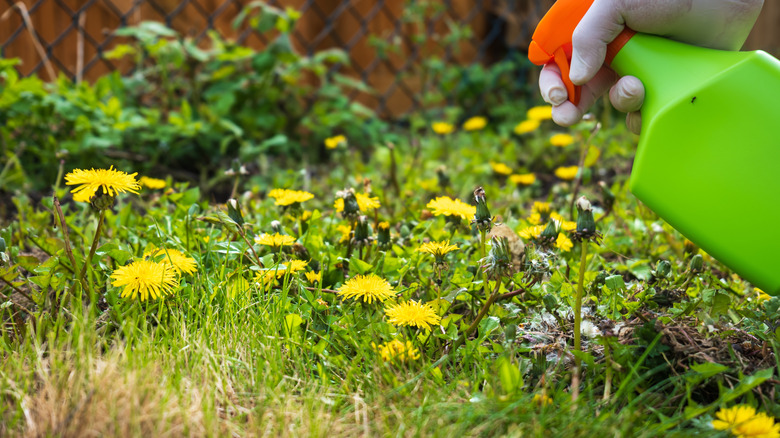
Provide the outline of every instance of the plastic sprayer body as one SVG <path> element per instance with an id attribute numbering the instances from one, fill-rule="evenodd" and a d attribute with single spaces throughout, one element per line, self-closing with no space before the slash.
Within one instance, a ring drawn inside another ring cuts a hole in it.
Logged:
<path id="1" fill-rule="evenodd" d="M 780 61 L 763 52 L 728 52 L 692 46 L 655 36 L 635 33 L 627 28 L 608 48 L 607 62 L 619 75 L 634 75 L 644 83 L 646 95 L 642 110 L 642 130 L 630 180 L 631 191 L 661 217 L 708 253 L 769 294 L 780 295 L 780 225 L 777 221 L 780 217 L 780 102 Z M 558 0 L 539 24 L 529 49 L 529 58 L 536 64 L 556 63 L 559 67 L 571 101 L 577 103 L 580 88 L 571 83 L 568 74 L 571 57 L 571 34 L 594 0 Z"/>
<path id="2" fill-rule="evenodd" d="M 780 216 L 780 104 L 774 100 L 780 97 L 780 61 L 763 52 L 728 52 L 695 47 L 653 36 L 636 34 L 615 56 L 611 67 L 620 74 L 637 76 L 645 85 L 646 96 L 642 111 L 642 131 L 630 181 L 631 191 L 656 213 L 704 250 L 771 295 L 780 293 L 780 225 L 776 221 Z"/>

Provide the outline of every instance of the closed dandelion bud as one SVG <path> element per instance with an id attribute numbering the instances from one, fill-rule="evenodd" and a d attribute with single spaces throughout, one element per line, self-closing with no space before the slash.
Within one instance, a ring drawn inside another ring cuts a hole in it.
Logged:
<path id="1" fill-rule="evenodd" d="M 703 268 L 703 258 L 701 254 L 695 254 L 691 260 L 690 265 L 690 271 L 695 273 L 697 272 L 701 272 Z"/>
<path id="2" fill-rule="evenodd" d="M 438 179 L 438 185 L 443 189 L 445 189 L 449 187 L 451 183 L 450 179 L 446 172 L 446 169 L 443 165 L 436 170 L 436 172 Z"/>
<path id="3" fill-rule="evenodd" d="M 615 200 L 615 196 L 613 192 L 612 192 L 604 181 L 599 181 L 599 185 L 601 189 L 604 207 L 607 211 L 612 209 Z"/>
<path id="4" fill-rule="evenodd" d="M 1 237 L 0 238 L 0 252 L 5 252 L 6 250 L 6 244 L 5 240 Z"/>
<path id="5" fill-rule="evenodd" d="M 273 220 L 269 224 L 273 232 L 281 234 L 282 232 L 282 227 L 281 222 L 277 220 Z"/>
<path id="6" fill-rule="evenodd" d="M 359 216 L 356 223 L 354 231 L 353 243 L 357 246 L 364 246 L 368 245 L 371 239 L 370 234 L 370 227 L 366 216 Z"/>
<path id="7" fill-rule="evenodd" d="M 382 249 L 386 249 L 391 246 L 390 227 L 389 222 L 380 222 L 377 226 L 378 231 L 377 232 L 377 240 L 378 246 Z"/>
<path id="8" fill-rule="evenodd" d="M 546 247 L 554 244 L 558 236 L 559 231 L 554 220 L 552 220 L 547 223 L 547 225 L 537 239 L 540 244 L 541 245 Z"/>
<path id="9" fill-rule="evenodd" d="M 594 220 L 591 203 L 583 196 L 577 200 L 576 206 L 578 211 L 578 214 L 576 231 L 574 234 L 575 240 L 588 240 L 594 238 L 597 240 L 599 236 L 596 230 L 595 220 Z"/>
<path id="10" fill-rule="evenodd" d="M 92 198 L 90 198 L 90 203 L 92 207 L 96 210 L 100 211 L 108 209 L 113 206 L 115 201 L 115 197 L 105 192 L 102 186 L 97 189 L 97 190 Z"/>
<path id="11" fill-rule="evenodd" d="M 671 271 L 671 263 L 665 260 L 661 260 L 658 264 L 656 268 L 656 276 L 666 278 L 670 275 Z"/>
<path id="12" fill-rule="evenodd" d="M 491 216 L 487 205 L 485 192 L 482 187 L 478 187 L 474 192 L 474 196 L 476 204 L 476 211 L 473 222 L 480 231 L 489 231 L 491 227 Z"/>
<path id="13" fill-rule="evenodd" d="M 229 199 L 227 202 L 228 215 L 238 226 L 242 226 L 244 223 L 244 221 L 238 201 L 235 199 Z"/>
<path id="14" fill-rule="evenodd" d="M 350 188 L 343 191 L 339 192 L 339 196 L 343 199 L 344 207 L 342 213 L 342 218 L 347 218 L 356 217 L 360 212 L 359 206 L 354 190 Z"/>

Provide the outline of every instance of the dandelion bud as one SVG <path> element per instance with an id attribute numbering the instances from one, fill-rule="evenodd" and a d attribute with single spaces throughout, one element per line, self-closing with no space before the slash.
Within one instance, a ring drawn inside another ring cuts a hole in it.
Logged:
<path id="1" fill-rule="evenodd" d="M 360 209 L 354 190 L 350 188 L 343 191 L 339 192 L 339 196 L 343 199 L 344 207 L 342 213 L 342 218 L 354 218 L 360 213 Z"/>
<path id="2" fill-rule="evenodd" d="M 495 278 L 509 274 L 512 269 L 512 255 L 509 248 L 508 239 L 505 237 L 492 236 L 491 241 L 491 248 L 487 257 L 482 260 L 485 271 L 488 275 Z"/>
<path id="3" fill-rule="evenodd" d="M 537 239 L 541 246 L 548 247 L 552 245 L 556 241 L 559 232 L 555 220 L 552 220 L 547 223 L 547 225 Z"/>
<path id="4" fill-rule="evenodd" d="M 371 239 L 370 234 L 370 228 L 367 217 L 360 215 L 357 220 L 354 231 L 353 243 L 357 246 L 365 246 L 369 244 Z"/>
<path id="5" fill-rule="evenodd" d="M 269 224 L 273 232 L 282 234 L 282 227 L 281 222 L 277 220 L 273 220 Z"/>
<path id="6" fill-rule="evenodd" d="M 656 276 L 666 278 L 670 275 L 671 271 L 671 263 L 665 260 L 661 260 L 656 267 Z"/>
<path id="7" fill-rule="evenodd" d="M 694 273 L 701 272 L 703 268 L 703 258 L 701 254 L 695 254 L 691 260 L 690 265 L 690 271 Z"/>
<path id="8" fill-rule="evenodd" d="M 238 226 L 242 226 L 244 223 L 244 221 L 239 202 L 235 199 L 229 199 L 226 204 L 228 211 L 228 215 Z"/>
<path id="9" fill-rule="evenodd" d="M 94 196 L 90 200 L 91 205 L 95 210 L 100 211 L 108 209 L 113 206 L 115 201 L 115 197 L 111 195 L 104 191 L 102 186 L 97 189 Z"/>
<path id="10" fill-rule="evenodd" d="M 482 187 L 478 187 L 474 192 L 474 196 L 476 203 L 476 211 L 473 222 L 480 231 L 489 231 L 492 225 L 490 213 L 486 203 L 486 197 L 485 192 Z"/>
<path id="11" fill-rule="evenodd" d="M 387 249 L 391 246 L 390 227 L 389 222 L 380 222 L 377 226 L 378 230 L 377 235 L 377 240 L 378 246 L 382 249 Z"/>
<path id="12" fill-rule="evenodd" d="M 599 181 L 599 185 L 601 189 L 604 207 L 607 211 L 612 209 L 615 200 L 615 196 L 613 192 L 612 192 L 604 181 Z"/>
<path id="13" fill-rule="evenodd" d="M 5 240 L 1 237 L 0 238 L 0 252 L 5 252 L 6 250 L 6 244 Z"/>
<path id="14" fill-rule="evenodd" d="M 443 189 L 445 189 L 449 187 L 451 183 L 449 176 L 446 173 L 446 167 L 442 166 L 436 170 L 436 172 L 438 179 L 438 185 Z"/>
<path id="15" fill-rule="evenodd" d="M 598 239 L 599 236 L 596 230 L 595 220 L 594 220 L 591 203 L 583 196 L 577 200 L 576 205 L 578 213 L 576 232 L 574 234 L 575 239 L 580 240 L 587 240 L 593 238 Z"/>

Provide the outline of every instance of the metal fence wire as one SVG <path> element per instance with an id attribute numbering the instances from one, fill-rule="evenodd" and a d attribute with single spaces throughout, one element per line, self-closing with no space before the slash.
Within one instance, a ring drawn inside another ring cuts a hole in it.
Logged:
<path id="1" fill-rule="evenodd" d="M 399 114 L 420 108 L 419 81 L 413 77 L 416 68 L 431 51 L 425 48 L 438 44 L 459 33 L 458 44 L 441 52 L 442 62 L 460 65 L 491 64 L 513 55 L 524 54 L 534 26 L 554 0 L 267 0 L 267 4 L 283 9 L 292 8 L 302 12 L 291 35 L 293 46 L 299 53 L 309 55 L 328 48 L 341 48 L 349 55 L 351 66 L 337 67 L 376 90 L 370 97 L 353 95 L 381 114 Z M 91 80 L 116 70 L 127 74 L 130 66 L 104 57 L 105 53 L 126 40 L 114 33 L 117 29 L 150 20 L 161 22 L 185 36 L 202 42 L 210 30 L 216 30 L 224 37 L 259 50 L 268 43 L 268 37 L 246 28 L 235 29 L 231 23 L 250 0 L 0 0 L 0 57 L 20 58 L 22 63 L 18 68 L 22 75 L 38 74 L 46 80 L 62 73 L 74 81 Z M 395 49 L 391 55 L 380 55 L 376 41 L 384 41 Z"/>

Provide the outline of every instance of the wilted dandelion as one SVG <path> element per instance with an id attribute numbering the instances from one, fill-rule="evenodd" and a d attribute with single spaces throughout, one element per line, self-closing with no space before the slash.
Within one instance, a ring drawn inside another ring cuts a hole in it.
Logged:
<path id="1" fill-rule="evenodd" d="M 411 300 L 400 304 L 388 306 L 385 311 L 389 323 L 398 326 L 412 326 L 428 330 L 430 330 L 431 326 L 439 323 L 441 319 L 435 312 L 433 308 L 426 303 L 421 303 Z"/>
<path id="2" fill-rule="evenodd" d="M 557 168 L 553 173 L 560 179 L 569 181 L 574 179 L 577 175 L 579 169 L 578 166 L 563 166 Z"/>
<path id="3" fill-rule="evenodd" d="M 560 133 L 554 135 L 550 138 L 550 142 L 553 146 L 560 147 L 564 147 L 569 145 L 574 142 L 574 137 L 569 134 Z"/>
<path id="4" fill-rule="evenodd" d="M 536 130 L 540 127 L 540 120 L 530 119 L 519 123 L 514 127 L 513 132 L 518 135 L 521 135 L 532 132 Z"/>
<path id="5" fill-rule="evenodd" d="M 275 250 L 283 246 L 287 246 L 291 245 L 296 241 L 295 237 L 286 235 L 282 235 L 278 233 L 272 235 L 264 233 L 265 234 L 253 237 L 256 244 L 273 247 Z"/>
<path id="6" fill-rule="evenodd" d="M 344 298 L 353 298 L 357 300 L 361 299 L 365 302 L 370 304 L 375 300 L 382 302 L 394 295 L 393 288 L 386 280 L 372 273 L 367 275 L 358 275 L 348 280 L 337 292 Z"/>
<path id="7" fill-rule="evenodd" d="M 449 134 L 453 132 L 455 128 L 452 124 L 445 122 L 434 122 L 431 126 L 432 130 L 437 134 L 441 135 L 445 135 Z"/>
<path id="8" fill-rule="evenodd" d="M 448 216 L 459 217 L 464 220 L 470 220 L 476 213 L 476 207 L 465 203 L 459 200 L 454 200 L 448 197 L 444 196 L 442 197 L 438 197 L 430 201 L 426 206 L 426 208 L 431 209 L 432 214 L 436 216 Z"/>
<path id="9" fill-rule="evenodd" d="M 313 194 L 309 192 L 285 189 L 273 189 L 268 194 L 268 196 L 275 199 L 275 205 L 282 206 L 290 206 L 304 202 L 314 198 Z"/>
<path id="10" fill-rule="evenodd" d="M 759 437 L 764 438 L 776 438 L 780 437 L 780 424 L 775 424 L 774 418 L 766 415 L 765 413 L 757 413 L 753 407 L 746 405 L 739 405 L 729 408 L 720 409 L 716 414 L 717 419 L 712 422 L 712 427 L 717 430 L 727 430 L 739 438 Z"/>
<path id="11" fill-rule="evenodd" d="M 112 281 L 112 285 L 116 287 L 124 287 L 121 293 L 121 297 L 133 299 L 137 297 L 144 302 L 147 298 L 155 299 L 172 293 L 174 289 L 178 287 L 179 282 L 174 269 L 170 264 L 157 263 L 149 260 L 138 260 L 117 269 L 111 274 Z"/>
<path id="12" fill-rule="evenodd" d="M 149 177 L 143 176 L 137 181 L 140 185 L 150 189 L 161 189 L 166 187 L 166 181 L 162 179 L 153 178 Z"/>
<path id="13" fill-rule="evenodd" d="M 535 173 L 529 173 L 527 174 L 514 174 L 509 176 L 509 180 L 514 183 L 520 185 L 524 185 L 528 186 L 536 182 L 536 177 Z"/>
<path id="14" fill-rule="evenodd" d="M 116 170 L 112 166 L 108 169 L 93 169 L 89 170 L 75 169 L 65 176 L 66 185 L 78 185 L 71 192 L 73 195 L 73 199 L 79 202 L 90 202 L 94 196 L 98 193 L 98 189 L 102 189 L 101 193 L 112 198 L 118 194 L 128 192 L 137 194 L 141 187 L 135 177 L 137 173 L 129 174 Z"/>
<path id="15" fill-rule="evenodd" d="M 384 361 L 389 362 L 399 362 L 401 363 L 419 359 L 420 354 L 410 341 L 402 342 L 398 340 L 392 340 L 392 341 L 379 345 L 372 343 L 372 346 Z"/>
<path id="16" fill-rule="evenodd" d="M 487 123 L 487 118 L 479 116 L 475 116 L 468 119 L 464 122 L 463 127 L 464 131 L 477 131 L 482 129 L 486 127 Z"/>
<path id="17" fill-rule="evenodd" d="M 526 117 L 530 120 L 535 120 L 539 121 L 552 119 L 552 106 L 546 105 L 542 106 L 538 106 L 530 108 L 526 113 Z"/>
<path id="18" fill-rule="evenodd" d="M 177 273 L 194 274 L 198 268 L 195 259 L 187 256 L 179 250 L 173 249 L 152 248 L 145 252 L 143 256 L 146 258 L 151 258 L 162 264 L 171 264 Z"/>
<path id="19" fill-rule="evenodd" d="M 512 169 L 507 165 L 503 163 L 495 162 L 491 162 L 489 163 L 494 173 L 498 174 L 499 175 L 508 175 L 512 174 Z"/>
<path id="20" fill-rule="evenodd" d="M 327 149 L 334 149 L 341 145 L 347 145 L 347 138 L 343 135 L 338 135 L 332 137 L 326 138 L 324 142 Z"/>

